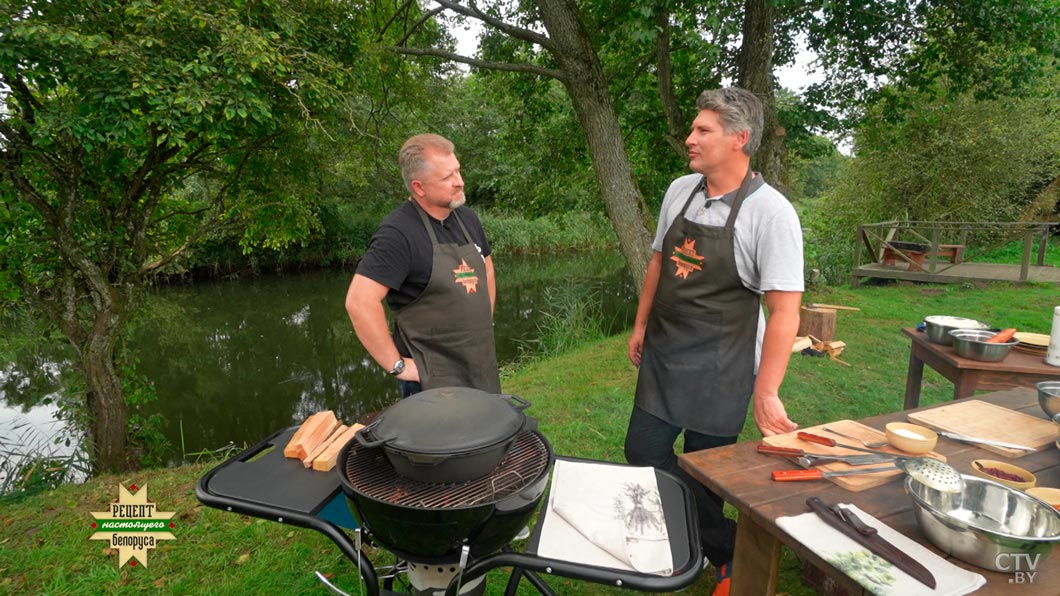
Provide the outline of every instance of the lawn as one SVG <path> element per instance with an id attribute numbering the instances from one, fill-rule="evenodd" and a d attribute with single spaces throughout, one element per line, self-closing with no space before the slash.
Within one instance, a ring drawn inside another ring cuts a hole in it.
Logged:
<path id="1" fill-rule="evenodd" d="M 357 594 L 353 566 L 327 538 L 314 532 L 204 507 L 194 497 L 194 483 L 210 468 L 207 464 L 96 478 L 82 485 L 68 486 L 4 506 L 0 518 L 0 593 L 73 595 L 120 594 L 324 594 L 324 590 L 311 574 L 318 569 L 350 593 Z M 998 326 L 1049 334 L 1053 310 L 1060 302 L 1057 286 L 891 284 L 850 289 L 814 289 L 804 300 L 857 307 L 860 312 L 839 312 L 836 337 L 848 344 L 842 358 L 849 366 L 827 359 L 794 355 L 781 393 L 791 417 L 803 427 L 841 418 L 859 418 L 901 409 L 909 342 L 898 329 L 915 324 L 926 315 L 943 314 L 976 318 Z M 539 419 L 541 428 L 558 454 L 621 462 L 625 426 L 632 401 L 635 371 L 625 357 L 625 336 L 618 336 L 587 344 L 552 359 L 527 363 L 505 380 L 504 389 L 532 402 L 528 412 Z M 117 496 L 118 484 L 127 485 L 149 486 L 150 497 L 161 511 L 175 511 L 173 539 L 150 553 L 148 566 L 118 566 L 118 557 L 98 541 L 91 541 L 91 511 L 103 511 Z M 801 564 L 787 551 L 780 574 L 781 592 L 797 595 L 814 593 L 800 584 Z M 925 371 L 921 405 L 949 400 L 953 386 L 929 369 Z M 628 591 L 550 577 L 549 583 L 561 594 L 624 594 Z M 707 572 L 688 593 L 708 594 L 714 579 Z M 496 571 L 490 575 L 490 594 L 502 594 L 504 575 Z M 748 420 L 740 440 L 759 439 L 753 424 Z M 521 594 L 535 593 L 524 585 Z"/>

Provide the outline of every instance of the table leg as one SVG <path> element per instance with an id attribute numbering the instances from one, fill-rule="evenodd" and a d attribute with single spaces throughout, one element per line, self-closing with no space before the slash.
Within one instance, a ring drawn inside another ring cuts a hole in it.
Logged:
<path id="1" fill-rule="evenodd" d="M 974 371 L 969 371 L 965 370 L 960 372 L 957 379 L 954 383 L 953 399 L 956 400 L 970 397 L 974 395 L 978 382 L 978 374 Z"/>
<path id="2" fill-rule="evenodd" d="M 736 543 L 732 568 L 732 579 L 731 594 L 745 596 L 769 596 L 775 594 L 780 556 L 780 541 L 747 516 L 741 515 L 737 526 Z"/>
<path id="3" fill-rule="evenodd" d="M 919 403 L 924 366 L 924 362 L 917 354 L 916 344 L 914 341 L 911 347 L 907 374 L 906 389 L 903 409 L 912 409 L 918 407 Z"/>

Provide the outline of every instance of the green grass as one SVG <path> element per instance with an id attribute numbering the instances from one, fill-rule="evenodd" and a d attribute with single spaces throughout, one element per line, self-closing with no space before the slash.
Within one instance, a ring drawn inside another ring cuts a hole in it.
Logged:
<path id="1" fill-rule="evenodd" d="M 354 594 L 353 567 L 325 537 L 314 532 L 203 507 L 194 497 L 194 484 L 211 466 L 203 464 L 172 469 L 150 470 L 122 477 L 105 476 L 81 485 L 66 486 L 0 508 L 0 594 L 94 595 L 99 594 L 321 594 L 325 592 L 312 576 L 313 569 L 328 575 L 341 587 Z M 836 336 L 848 345 L 841 357 L 850 367 L 826 359 L 794 355 L 781 393 L 791 417 L 802 426 L 896 411 L 902 407 L 909 342 L 898 329 L 916 324 L 924 315 L 941 314 L 979 318 L 995 325 L 1048 334 L 1059 293 L 1056 286 L 938 286 L 897 284 L 849 289 L 821 289 L 808 294 L 804 300 L 859 307 L 861 312 L 839 311 Z M 504 389 L 531 402 L 530 410 L 558 454 L 621 462 L 623 438 L 632 400 L 636 372 L 626 359 L 626 336 L 616 336 L 588 342 L 552 359 L 529 361 L 505 380 Z M 118 484 L 149 485 L 150 497 L 162 511 L 176 511 L 174 534 L 177 538 L 149 554 L 149 567 L 117 567 L 117 556 L 104 550 L 104 543 L 90 540 L 90 511 L 101 511 L 116 497 Z M 779 592 L 795 595 L 814 594 L 800 582 L 801 565 L 786 548 L 779 578 Z M 561 595 L 629 594 L 625 590 L 551 577 L 548 581 Z M 921 404 L 949 401 L 953 385 L 929 369 L 925 371 Z M 713 572 L 705 573 L 686 594 L 710 594 Z M 488 594 L 503 593 L 504 574 L 492 572 Z M 740 440 L 756 440 L 760 435 L 749 420 Z M 524 585 L 521 594 L 535 593 Z"/>

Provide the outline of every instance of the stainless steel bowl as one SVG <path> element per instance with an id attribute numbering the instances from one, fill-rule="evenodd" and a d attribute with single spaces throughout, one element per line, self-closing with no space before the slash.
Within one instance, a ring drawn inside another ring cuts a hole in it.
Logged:
<path id="1" fill-rule="evenodd" d="M 935 343 L 945 345 L 952 345 L 952 338 L 949 334 L 949 331 L 957 329 L 989 329 L 990 326 L 985 323 L 976 320 L 959 317 L 938 315 L 925 317 L 925 332 L 929 340 Z"/>
<path id="2" fill-rule="evenodd" d="M 963 493 L 944 493 L 927 487 L 909 477 L 905 480 L 907 490 L 913 498 L 915 518 L 921 530 L 931 543 L 943 551 L 965 562 L 993 571 L 1012 572 L 1013 555 L 1048 555 L 1054 543 L 1060 541 L 1060 512 L 1045 503 L 1022 492 L 992 481 L 969 475 L 962 475 L 965 483 Z"/>
<path id="3" fill-rule="evenodd" d="M 1003 360 L 1009 353 L 1014 345 L 1019 344 L 1018 340 L 1000 343 L 987 343 L 985 340 L 993 336 L 995 332 L 986 330 L 956 329 L 949 332 L 954 350 L 958 356 L 975 360 L 993 362 Z"/>
<path id="4" fill-rule="evenodd" d="M 1060 381 L 1044 381 L 1036 383 L 1039 403 L 1044 412 L 1051 418 L 1060 414 Z"/>

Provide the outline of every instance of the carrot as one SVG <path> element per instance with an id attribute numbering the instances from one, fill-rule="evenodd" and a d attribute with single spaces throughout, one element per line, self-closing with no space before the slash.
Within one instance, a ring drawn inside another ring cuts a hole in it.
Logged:
<path id="1" fill-rule="evenodd" d="M 1016 332 L 1016 328 L 1006 328 L 986 340 L 986 343 L 1004 343 L 1011 340 Z"/>

